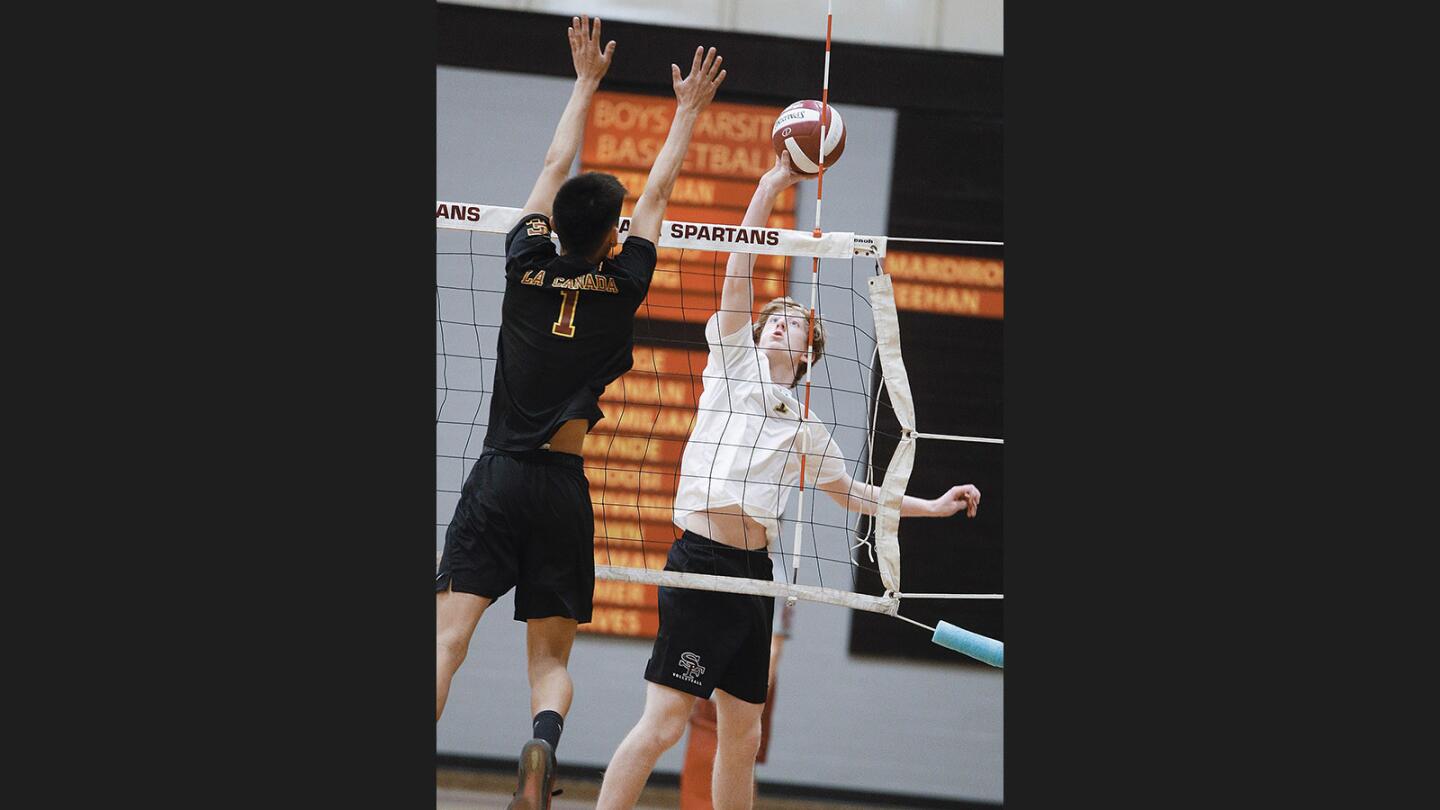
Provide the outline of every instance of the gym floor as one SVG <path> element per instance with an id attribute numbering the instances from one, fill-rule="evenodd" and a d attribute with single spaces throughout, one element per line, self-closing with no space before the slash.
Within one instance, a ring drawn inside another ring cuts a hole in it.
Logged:
<path id="1" fill-rule="evenodd" d="M 436 810 L 506 810 L 515 786 L 516 777 L 512 775 L 454 769 L 436 769 Z M 600 783 L 564 777 L 558 785 L 565 792 L 552 800 L 551 810 L 593 810 Z M 757 797 L 753 810 L 868 810 L 862 805 L 790 798 L 768 798 Z M 636 806 L 636 810 L 674 810 L 679 807 L 679 790 L 673 787 L 647 786 Z M 902 807 L 887 805 L 887 810 L 907 810 Z"/>

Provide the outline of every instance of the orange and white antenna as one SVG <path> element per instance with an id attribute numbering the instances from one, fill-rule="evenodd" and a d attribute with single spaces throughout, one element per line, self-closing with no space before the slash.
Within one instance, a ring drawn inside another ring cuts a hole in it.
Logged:
<path id="1" fill-rule="evenodd" d="M 828 121 L 828 86 L 831 52 L 831 43 L 833 16 L 832 0 L 827 0 L 825 56 L 822 84 L 822 109 L 820 119 L 820 137 L 817 150 L 819 159 L 818 164 L 817 195 L 814 226 L 812 235 L 817 238 L 822 235 L 821 220 L 826 151 L 825 147 Z M 805 425 L 809 418 L 809 407 L 811 390 L 810 373 L 813 369 L 813 341 L 817 305 L 819 257 L 812 257 L 812 280 L 807 333 L 805 394 L 803 404 L 801 430 L 806 430 Z M 798 583 L 798 570 L 802 545 L 802 531 L 803 521 L 797 519 L 794 539 L 791 583 Z M 800 458 L 800 476 L 797 509 L 797 515 L 803 515 L 807 453 L 802 452 Z M 795 600 L 792 596 L 786 603 L 793 605 Z"/>

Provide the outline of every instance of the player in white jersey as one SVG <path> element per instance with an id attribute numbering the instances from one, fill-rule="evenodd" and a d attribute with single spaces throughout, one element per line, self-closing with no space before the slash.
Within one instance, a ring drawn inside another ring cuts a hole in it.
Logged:
<path id="1" fill-rule="evenodd" d="M 824 325 L 815 322 L 812 342 L 808 312 L 790 297 L 774 298 L 751 323 L 753 255 L 732 253 L 728 259 L 720 309 L 705 325 L 709 352 L 696 421 L 684 450 L 673 520 L 684 532 L 670 549 L 665 570 L 771 580 L 774 568 L 766 548 L 777 546 L 778 519 L 800 481 L 800 456 L 806 456 L 805 488 L 823 490 L 849 511 L 875 514 L 879 488 L 854 481 L 845 471 L 845 458 L 825 427 L 812 411 L 806 419 L 795 393 L 796 385 L 823 353 Z M 766 698 L 774 606 L 774 597 L 659 587 L 659 629 L 646 671 L 647 697 L 643 714 L 613 755 L 602 784 L 597 810 L 633 807 L 657 759 L 683 736 L 695 699 L 716 696 L 718 737 L 711 796 L 716 810 L 752 807 L 754 793 L 753 770 L 761 735 L 761 718 Z M 740 225 L 764 228 L 778 194 L 804 177 L 783 153 L 760 181 Z M 974 518 L 981 497 L 978 488 L 965 483 L 932 500 L 904 496 L 901 517 L 946 517 L 961 511 Z"/>

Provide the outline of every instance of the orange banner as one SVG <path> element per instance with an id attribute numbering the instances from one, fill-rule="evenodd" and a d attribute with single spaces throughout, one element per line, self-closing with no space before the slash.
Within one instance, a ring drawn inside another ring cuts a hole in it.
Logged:
<path id="1" fill-rule="evenodd" d="M 775 163 L 775 154 L 770 139 L 771 127 L 783 108 L 745 104 L 714 102 L 699 116 L 682 167 L 683 175 L 756 180 Z M 673 97 L 607 92 L 597 92 L 590 108 L 581 156 L 582 164 L 649 171 L 667 136 L 676 105 Z"/>
<path id="2" fill-rule="evenodd" d="M 672 521 L 680 459 L 696 415 L 695 409 L 702 386 L 700 375 L 709 355 L 705 349 L 636 345 L 632 369 L 609 386 L 600 399 L 605 416 L 586 437 L 583 452 L 595 518 L 595 558 L 597 564 L 663 570 L 667 551 L 677 533 Z M 597 580 L 593 621 L 579 629 L 591 633 L 647 637 L 656 633 L 658 622 L 655 587 Z"/>
<path id="3" fill-rule="evenodd" d="M 725 278 L 723 264 L 701 268 L 689 262 L 674 261 L 658 263 L 651 281 L 652 296 L 654 291 L 682 291 L 695 294 L 709 294 L 715 297 L 713 305 L 697 300 L 689 303 L 690 308 L 706 309 L 706 320 L 719 306 L 719 297 Z M 788 274 L 783 269 L 752 271 L 751 278 L 757 300 L 766 301 L 784 293 L 784 285 Z"/>
<path id="4" fill-rule="evenodd" d="M 743 215 L 754 193 L 756 183 L 752 180 L 731 180 L 682 175 L 677 178 L 670 197 L 671 205 L 680 205 L 737 209 Z M 584 171 L 598 171 L 612 174 L 626 187 L 626 203 L 633 203 L 642 194 L 648 178 L 649 166 L 643 170 L 631 169 L 620 166 L 590 165 L 583 165 Z M 792 185 L 777 197 L 773 211 L 777 213 L 794 213 L 795 189 Z M 683 219 L 667 214 L 666 219 Z M 631 208 L 626 206 L 626 216 Z"/>
<path id="5" fill-rule="evenodd" d="M 637 346 L 633 368 L 610 384 L 599 398 L 604 411 L 630 405 L 663 405 L 678 406 L 693 411 L 703 388 L 703 382 L 698 374 L 692 375 L 689 369 L 703 366 L 708 352 L 650 347 L 652 358 L 661 357 L 662 353 L 677 352 L 686 355 L 682 360 L 667 358 L 672 363 L 682 363 L 678 365 L 662 368 L 653 360 L 642 363 L 641 347 Z"/>
<path id="6" fill-rule="evenodd" d="M 707 353 L 704 347 L 676 348 L 636 345 L 632 370 L 609 385 L 600 400 L 605 417 L 587 436 L 582 450 L 595 516 L 595 563 L 662 571 L 670 544 L 678 533 L 672 522 L 680 459 L 695 418 Z M 671 221 L 738 225 L 752 197 L 759 177 L 775 163 L 769 132 L 782 107 L 713 102 L 698 120 L 664 217 Z M 674 98 L 600 91 L 594 98 L 586 124 L 581 170 L 613 173 L 628 191 L 621 215 L 630 216 L 668 133 L 675 106 Z M 716 310 L 729 253 L 662 248 L 640 318 L 704 324 Z M 655 587 L 597 580 L 592 622 L 579 627 L 582 632 L 649 638 L 659 630 Z M 785 292 L 791 260 L 783 256 L 753 256 L 754 310 Z M 794 229 L 795 190 L 791 187 L 778 198 L 766 227 Z"/>
<path id="7" fill-rule="evenodd" d="M 898 281 L 935 283 L 948 285 L 1004 289 L 1004 266 L 1002 260 L 996 259 L 898 251 L 892 248 L 888 251 L 884 262 L 886 271 Z"/>
<path id="8" fill-rule="evenodd" d="M 673 201 L 666 208 L 664 220 L 703 223 L 714 223 L 730 225 L 738 225 L 743 218 L 744 210 L 710 206 L 696 206 L 679 204 Z M 773 212 L 766 223 L 766 227 L 794 229 L 795 225 L 795 215 L 791 212 Z M 633 209 L 633 203 L 627 202 L 622 207 L 622 216 L 630 216 Z"/>
<path id="9" fill-rule="evenodd" d="M 670 469 L 641 468 L 637 466 L 623 467 L 617 464 L 585 471 L 593 492 L 604 492 L 607 488 L 616 489 L 625 489 L 632 492 L 673 495 L 677 487 L 677 470 Z"/>
<path id="10" fill-rule="evenodd" d="M 708 291 L 684 294 L 652 289 L 639 311 L 639 317 L 660 320 L 700 322 L 704 319 L 694 317 L 697 312 L 703 312 L 706 320 L 720 305 L 719 295 Z M 766 301 L 784 294 L 783 284 L 777 280 L 771 283 L 756 282 L 757 303 Z"/>
<path id="11" fill-rule="evenodd" d="M 896 251 L 891 249 L 884 262 L 884 270 L 893 277 L 896 309 L 939 314 L 1004 319 L 1004 263 L 1001 259 L 982 258 Z"/>
<path id="12" fill-rule="evenodd" d="M 774 164 L 775 155 L 769 134 L 781 107 L 713 102 L 698 118 L 664 218 L 673 221 L 738 225 L 753 195 L 758 178 Z M 621 215 L 630 216 L 668 133 L 675 109 L 674 97 L 625 93 L 597 92 L 587 117 L 580 169 L 613 173 L 628 190 Z M 720 283 L 730 253 L 662 249 L 648 296 L 638 315 L 643 318 L 703 324 L 718 307 Z M 767 301 L 784 294 L 790 259 L 780 256 L 756 256 L 753 267 L 756 281 L 752 309 L 757 312 Z M 795 191 L 793 187 L 780 194 L 766 227 L 794 229 Z"/>
<path id="13" fill-rule="evenodd" d="M 679 271 L 683 259 L 685 271 L 689 274 L 723 278 L 728 259 L 731 254 L 721 251 L 707 251 L 694 249 L 668 248 L 662 247 L 657 250 L 657 267 L 672 271 Z M 794 257 L 765 254 L 747 254 L 746 257 L 751 263 L 752 274 L 758 275 L 768 271 L 787 275 Z"/>
<path id="14" fill-rule="evenodd" d="M 596 603 L 590 623 L 579 625 L 579 631 L 597 634 L 631 637 L 652 638 L 658 633 L 658 607 L 640 608 L 618 607 Z M 602 583 L 597 582 L 597 587 Z"/>
<path id="15" fill-rule="evenodd" d="M 626 607 L 646 607 L 654 603 L 656 586 L 624 582 L 596 581 L 594 593 L 594 603 Z"/>
<path id="16" fill-rule="evenodd" d="M 653 570 L 662 570 L 668 553 L 668 548 L 657 548 L 648 550 L 636 547 L 622 548 L 625 542 L 617 541 L 613 546 L 602 549 L 597 546 L 594 556 L 596 565 L 606 565 L 618 567 L 639 568 Z M 601 531 L 602 525 L 597 523 L 596 532 Z"/>

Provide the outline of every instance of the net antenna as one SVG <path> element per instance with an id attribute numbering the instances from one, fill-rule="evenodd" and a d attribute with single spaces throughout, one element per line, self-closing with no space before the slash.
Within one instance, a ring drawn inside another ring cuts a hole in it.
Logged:
<path id="1" fill-rule="evenodd" d="M 828 91 L 833 15 L 831 0 L 827 0 L 824 68 L 822 82 L 822 108 L 820 118 L 820 135 L 817 149 L 818 159 L 817 195 L 815 209 L 815 219 L 812 235 L 818 239 L 821 235 L 821 214 L 823 195 L 823 184 L 826 167 L 826 143 L 828 116 Z M 814 364 L 808 360 L 813 357 L 814 328 L 816 321 L 816 307 L 819 284 L 819 257 L 812 257 L 811 293 L 807 333 L 805 389 L 802 414 L 804 420 L 810 420 L 811 370 Z M 798 582 L 802 547 L 802 521 L 796 520 L 792 559 L 791 582 Z M 800 481 L 797 499 L 797 516 L 803 513 L 804 504 L 807 457 L 803 454 L 800 459 Z M 787 598 L 787 604 L 793 606 L 796 600 L 795 595 Z"/>

